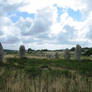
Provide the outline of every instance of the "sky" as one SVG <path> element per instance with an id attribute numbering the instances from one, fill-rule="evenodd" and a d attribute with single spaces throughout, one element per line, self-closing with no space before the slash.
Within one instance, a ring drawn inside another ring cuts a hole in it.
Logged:
<path id="1" fill-rule="evenodd" d="M 24 45 L 26 49 L 30 48 L 35 49 L 52 49 L 50 50 L 59 49 L 70 48 L 76 46 L 76 44 L 80 44 L 83 47 L 92 47 L 92 4 L 92 0 L 0 0 L 0 41 L 5 49 L 16 49 L 18 50 L 20 45 Z"/>

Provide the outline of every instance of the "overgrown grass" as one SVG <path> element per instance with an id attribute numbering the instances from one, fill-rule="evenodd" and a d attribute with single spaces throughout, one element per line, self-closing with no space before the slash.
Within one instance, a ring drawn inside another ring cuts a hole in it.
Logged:
<path id="1" fill-rule="evenodd" d="M 83 74 L 85 74 L 91 76 L 92 76 L 92 60 L 71 60 L 57 59 L 49 59 L 51 60 L 43 59 L 31 59 L 23 58 L 25 59 L 13 58 L 7 58 L 7 63 L 3 64 L 0 65 L 1 66 L 3 66 L 9 68 L 13 67 L 26 69 L 27 68 L 33 68 L 31 67 L 35 68 L 34 67 L 38 68 L 45 67 L 46 66 L 50 68 L 51 67 L 62 68 L 70 70 L 74 70 Z"/>
<path id="2" fill-rule="evenodd" d="M 55 59 L 30 59 L 26 58 L 22 59 L 16 58 L 7 58 L 7 62 L 5 63 L 0 63 L 0 92 L 91 92 L 92 90 L 92 61 L 90 60 L 79 60 L 81 61 L 73 60 Z"/>

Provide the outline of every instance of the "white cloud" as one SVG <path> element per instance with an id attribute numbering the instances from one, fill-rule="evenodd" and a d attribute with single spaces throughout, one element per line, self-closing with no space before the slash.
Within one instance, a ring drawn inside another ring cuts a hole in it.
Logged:
<path id="1" fill-rule="evenodd" d="M 27 35 L 29 32 L 29 30 L 32 25 L 32 19 L 28 18 L 25 19 L 21 17 L 15 24 L 16 28 L 18 28 L 20 30 L 20 34 L 23 35 Z"/>
<path id="2" fill-rule="evenodd" d="M 10 3 L 9 0 L 0 0 L 0 16 L 4 16 L 9 12 L 14 12 L 18 10 L 20 6 L 23 6 L 23 3 Z M 16 0 L 14 0 L 14 1 L 15 1 Z"/>
<path id="3" fill-rule="evenodd" d="M 46 7 L 51 7 L 52 3 L 52 0 L 25 0 L 25 6 L 20 8 L 21 11 L 26 11 L 30 13 L 35 13 L 39 10 Z"/>
<path id="4" fill-rule="evenodd" d="M 0 0 L 0 37 L 0 41 L 3 42 L 5 48 L 17 48 L 18 50 L 18 46 L 21 44 L 26 44 L 27 47 L 31 46 L 30 45 L 36 48 L 47 48 L 52 49 L 66 47 L 66 46 L 70 47 L 77 43 L 83 44 L 87 43 L 91 45 L 92 43 L 92 31 L 91 33 L 92 27 L 92 14 L 91 9 L 92 11 L 91 5 L 92 7 L 92 1 L 90 0 L 24 0 L 26 1 L 22 0 Z M 23 11 L 30 13 L 35 13 L 35 19 L 28 18 L 24 18 L 26 19 L 20 17 L 15 24 L 10 18 L 10 16 L 7 16 L 8 14 L 9 13 L 18 11 L 20 12 Z M 67 11 L 68 8 L 70 8 L 74 10 L 74 11 L 78 10 L 85 15 L 82 16 L 85 17 L 83 21 L 77 21 L 70 17 Z M 59 7 L 61 7 L 65 9 L 65 11 L 60 16 L 60 22 L 57 22 L 58 12 L 57 13 L 57 8 L 53 6 L 55 4 Z M 14 45 L 15 47 L 9 45 L 15 42 L 18 45 L 16 46 Z M 52 46 L 55 45 L 55 47 Z M 86 11 L 86 15 L 85 13 Z M 7 47 L 6 45 L 7 43 Z"/>
<path id="5" fill-rule="evenodd" d="M 87 6 L 86 2 L 87 4 L 86 0 L 77 0 L 79 1 L 75 0 L 25 0 L 26 5 L 24 7 L 20 8 L 20 10 L 29 12 L 30 13 L 36 12 L 36 11 L 46 7 L 51 7 L 55 4 L 56 4 L 60 7 L 67 8 L 72 8 L 74 10 L 83 10 L 87 8 Z"/>

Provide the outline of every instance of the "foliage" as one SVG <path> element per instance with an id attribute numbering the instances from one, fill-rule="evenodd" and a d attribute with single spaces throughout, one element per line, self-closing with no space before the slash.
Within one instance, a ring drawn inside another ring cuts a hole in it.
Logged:
<path id="1" fill-rule="evenodd" d="M 91 82 L 90 78 L 92 78 L 92 61 L 90 60 L 74 60 L 56 59 L 39 59 L 17 58 L 7 58 L 7 62 L 5 63 L 0 63 L 0 92 L 68 92 L 91 92 Z"/>
<path id="2" fill-rule="evenodd" d="M 92 55 L 92 48 L 89 48 L 89 49 L 85 51 L 83 55 L 89 56 Z"/>

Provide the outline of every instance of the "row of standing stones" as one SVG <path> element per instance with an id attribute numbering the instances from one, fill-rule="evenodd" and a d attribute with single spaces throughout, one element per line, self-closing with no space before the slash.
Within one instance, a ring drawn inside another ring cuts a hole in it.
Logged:
<path id="1" fill-rule="evenodd" d="M 74 52 L 75 59 L 79 60 L 81 57 L 81 46 L 80 45 L 76 45 L 75 54 Z M 25 52 L 26 54 L 25 46 L 23 45 L 21 45 L 19 49 L 19 54 L 20 58 L 22 58 L 26 57 Z M 64 58 L 68 60 L 71 58 L 70 52 L 69 49 L 65 49 L 64 52 Z M 2 44 L 0 42 L 0 61 L 3 61 L 4 56 L 4 52 Z M 55 54 L 55 58 L 59 59 L 57 58 L 59 58 L 59 53 L 57 51 Z M 50 58 L 50 55 L 48 55 L 48 58 Z"/>
<path id="2" fill-rule="evenodd" d="M 76 60 L 80 60 L 81 56 L 81 46 L 80 45 L 76 45 L 76 47 L 74 55 Z M 19 52 L 20 58 L 24 58 L 25 56 L 25 51 L 26 53 L 25 49 L 25 46 L 21 45 L 19 49 Z M 71 57 L 69 49 L 68 48 L 64 50 L 64 58 L 66 59 L 70 59 Z M 59 59 L 57 58 L 59 58 L 59 53 L 57 51 L 55 54 L 55 58 Z M 51 56 L 52 55 L 48 53 L 47 57 L 48 56 L 49 59 Z"/>

